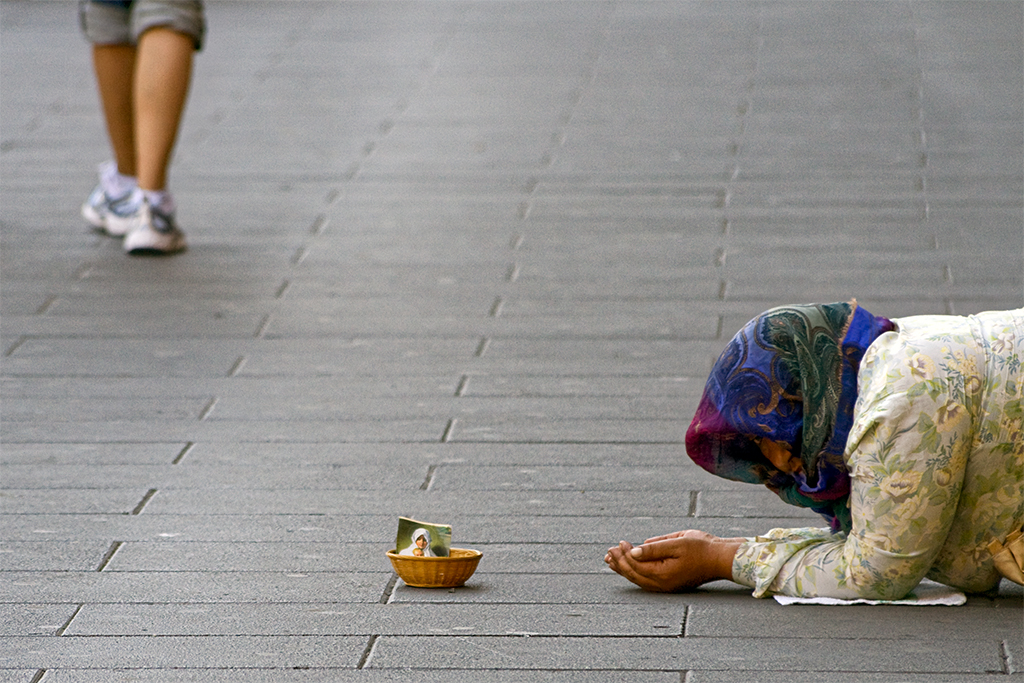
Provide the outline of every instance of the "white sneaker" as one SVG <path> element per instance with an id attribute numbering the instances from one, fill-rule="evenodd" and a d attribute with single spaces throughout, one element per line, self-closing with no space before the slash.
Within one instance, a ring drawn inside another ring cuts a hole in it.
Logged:
<path id="1" fill-rule="evenodd" d="M 184 234 L 175 223 L 173 214 L 166 214 L 151 206 L 144 200 L 132 222 L 134 227 L 125 235 L 124 250 L 131 255 L 168 255 L 183 251 L 187 248 Z"/>
<path id="2" fill-rule="evenodd" d="M 101 185 L 97 185 L 81 208 L 81 215 L 96 229 L 114 237 L 122 237 L 134 227 L 133 217 L 137 214 L 141 199 L 141 193 L 130 192 L 120 197 L 112 198 L 106 193 Z"/>

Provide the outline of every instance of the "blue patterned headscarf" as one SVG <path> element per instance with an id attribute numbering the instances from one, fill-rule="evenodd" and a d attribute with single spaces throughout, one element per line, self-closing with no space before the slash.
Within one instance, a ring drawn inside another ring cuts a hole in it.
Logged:
<path id="1" fill-rule="evenodd" d="M 872 340 L 895 327 L 889 319 L 874 316 L 853 303 L 775 307 L 751 321 L 735 335 L 714 366 L 694 418 L 685 436 L 688 455 L 705 470 L 729 480 L 764 484 L 790 504 L 809 508 L 824 516 L 834 531 L 850 531 L 851 521 L 848 507 L 849 475 L 843 456 L 857 394 L 857 374 L 861 358 Z M 802 472 L 788 474 L 779 470 L 764 457 L 756 441 L 761 437 L 785 443 L 803 464 Z"/>

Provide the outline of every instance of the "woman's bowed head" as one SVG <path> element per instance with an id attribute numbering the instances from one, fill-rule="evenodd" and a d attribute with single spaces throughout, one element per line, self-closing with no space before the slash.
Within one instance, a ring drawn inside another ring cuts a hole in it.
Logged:
<path id="1" fill-rule="evenodd" d="M 792 475 L 803 472 L 803 466 L 799 457 L 793 454 L 790 444 L 761 437 L 756 437 L 754 441 L 767 461 L 768 461 L 781 472 Z"/>
<path id="2" fill-rule="evenodd" d="M 686 437 L 687 455 L 707 472 L 734 481 L 763 484 L 786 502 L 813 510 L 828 522 L 828 528 L 774 529 L 754 538 L 721 538 L 693 529 L 650 538 L 636 547 L 623 540 L 603 558 L 610 568 L 647 591 L 689 590 L 722 578 L 753 588 L 757 598 L 777 593 L 796 596 L 901 599 L 925 577 L 967 592 L 983 592 L 998 586 L 1002 570 L 988 549 L 991 541 L 1010 543 L 1024 522 L 1024 431 L 1021 427 L 1024 350 L 1024 309 L 987 312 L 972 316 L 919 316 L 892 320 L 872 315 L 854 302 L 778 307 L 756 317 L 735 335 L 714 365 Z"/>

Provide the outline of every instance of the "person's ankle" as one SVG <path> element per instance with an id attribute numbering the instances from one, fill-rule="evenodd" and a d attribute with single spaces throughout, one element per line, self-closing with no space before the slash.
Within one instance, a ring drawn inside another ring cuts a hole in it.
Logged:
<path id="1" fill-rule="evenodd" d="M 173 196 L 168 190 L 142 190 L 148 204 L 152 207 L 164 214 L 169 215 L 175 213 L 176 205 Z"/>
<path id="2" fill-rule="evenodd" d="M 138 187 L 137 178 L 123 174 L 119 171 L 116 163 L 111 160 L 100 165 L 100 183 L 107 196 L 113 198 L 118 198 L 126 196 L 132 192 Z"/>

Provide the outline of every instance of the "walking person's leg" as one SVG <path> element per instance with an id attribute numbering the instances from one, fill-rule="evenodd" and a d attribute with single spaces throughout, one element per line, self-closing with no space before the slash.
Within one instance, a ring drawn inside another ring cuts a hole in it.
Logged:
<path id="1" fill-rule="evenodd" d="M 167 184 L 167 174 L 188 92 L 192 72 L 193 38 L 162 26 L 146 31 L 139 39 L 134 72 L 134 117 L 137 172 L 139 187 L 145 191 L 165 191 Z"/>
<path id="2" fill-rule="evenodd" d="M 134 66 L 133 99 L 135 162 L 139 187 L 146 197 L 139 223 L 126 235 L 125 248 L 129 253 L 171 253 L 185 249 L 185 239 L 174 219 L 175 203 L 167 188 L 168 171 L 186 102 L 191 79 L 193 54 L 195 47 L 195 38 L 168 27 L 158 26 L 147 30 L 139 37 Z"/>
<path id="3" fill-rule="evenodd" d="M 133 88 L 136 54 L 136 46 L 129 44 L 93 45 L 93 64 L 104 117 L 118 172 L 125 176 L 136 177 L 136 162 Z"/>
<path id="4" fill-rule="evenodd" d="M 133 225 L 132 218 L 138 211 L 142 196 L 137 193 L 133 87 L 136 51 L 130 28 L 130 2 L 114 3 L 95 3 L 86 1 L 80 4 L 80 19 L 84 34 L 92 44 L 92 59 L 102 111 L 114 158 L 99 165 L 99 182 L 82 207 L 81 214 L 95 228 L 113 236 L 123 236 Z"/>

